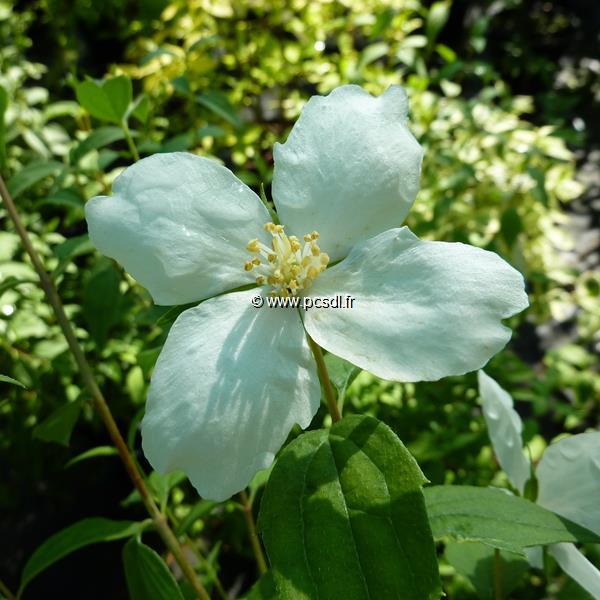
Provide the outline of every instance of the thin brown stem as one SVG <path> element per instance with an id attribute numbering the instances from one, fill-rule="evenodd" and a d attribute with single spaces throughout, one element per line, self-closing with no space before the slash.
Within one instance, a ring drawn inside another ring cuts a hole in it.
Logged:
<path id="1" fill-rule="evenodd" d="M 13 200 L 5 185 L 4 179 L 0 175 L 0 195 L 24 247 L 31 260 L 40 280 L 40 283 L 53 310 L 75 360 L 84 383 L 92 399 L 93 404 L 103 421 L 124 465 L 127 472 L 139 494 L 159 534 L 177 562 L 199 598 L 203 600 L 210 600 L 210 596 L 202 585 L 184 554 L 179 542 L 152 498 L 121 434 L 105 399 L 97 383 L 73 330 L 55 286 L 43 265 L 18 214 Z"/>
<path id="2" fill-rule="evenodd" d="M 328 407 L 333 423 L 340 421 L 342 417 L 337 401 L 335 392 L 332 385 L 324 358 L 321 348 L 307 333 L 307 338 L 315 359 L 320 380 L 323 386 L 324 392 Z"/>
<path id="3" fill-rule="evenodd" d="M 16 597 L 4 583 L 1 579 L 0 581 L 0 593 L 5 596 L 8 600 L 16 600 Z"/>
<path id="4" fill-rule="evenodd" d="M 242 508 L 252 548 L 258 569 L 261 575 L 267 572 L 268 569 L 257 531 L 253 513 L 252 504 L 245 490 L 243 490 L 239 493 L 242 504 Z"/>
<path id="5" fill-rule="evenodd" d="M 502 571 L 501 557 L 500 550 L 496 548 L 494 551 L 494 573 L 495 595 L 495 600 L 502 600 L 502 583 L 501 579 Z"/>

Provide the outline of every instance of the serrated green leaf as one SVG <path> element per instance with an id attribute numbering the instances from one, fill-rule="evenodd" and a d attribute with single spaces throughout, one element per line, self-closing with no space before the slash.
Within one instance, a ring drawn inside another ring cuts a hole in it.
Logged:
<path id="1" fill-rule="evenodd" d="M 61 406 L 50 414 L 47 418 L 34 428 L 33 433 L 33 437 L 46 442 L 52 442 L 68 446 L 72 432 L 78 420 L 81 410 L 81 406 L 79 402 L 71 402 Z"/>
<path id="2" fill-rule="evenodd" d="M 3 383 L 7 383 L 13 385 L 18 386 L 24 389 L 28 389 L 27 388 L 24 384 L 17 380 L 11 377 L 4 375 L 0 375 L 0 382 Z"/>
<path id="3" fill-rule="evenodd" d="M 114 126 L 105 126 L 95 130 L 76 147 L 70 152 L 70 158 L 72 163 L 76 163 L 91 151 L 100 148 L 104 147 L 114 142 L 125 138 L 124 132 L 121 128 Z"/>
<path id="4" fill-rule="evenodd" d="M 99 82 L 89 79 L 78 84 L 75 89 L 78 102 L 93 116 L 101 120 L 117 124 L 121 123 L 126 114 L 132 99 L 132 87 L 130 79 L 125 76 L 118 76 Z"/>
<path id="5" fill-rule="evenodd" d="M 143 523 L 128 521 L 118 521 L 102 518 L 87 518 L 72 525 L 53 535 L 42 543 L 34 552 L 26 563 L 21 576 L 20 593 L 34 577 L 62 558 L 81 548 L 95 543 L 112 541 L 132 536 L 140 533 L 144 526 Z"/>
<path id="6" fill-rule="evenodd" d="M 42 161 L 28 164 L 19 171 L 12 177 L 8 180 L 7 187 L 9 192 L 15 199 L 26 190 L 45 178 L 51 176 L 56 175 L 64 169 L 64 165 L 56 161 Z"/>
<path id="7" fill-rule="evenodd" d="M 170 570 L 157 553 L 137 539 L 133 538 L 125 544 L 122 555 L 129 596 L 131 600 L 184 600 L 181 592 Z"/>
<path id="8" fill-rule="evenodd" d="M 468 579 L 476 590 L 478 598 L 485 600 L 496 600 L 495 571 L 496 567 L 495 560 L 495 550 L 487 545 L 476 542 L 451 542 L 446 544 L 445 553 L 446 558 L 456 571 Z M 507 598 L 518 585 L 523 576 L 530 568 L 529 564 L 526 559 L 516 554 L 505 551 L 500 551 L 500 587 L 502 598 Z"/>
<path id="9" fill-rule="evenodd" d="M 553 513 L 527 500 L 510 494 L 500 489 L 465 486 L 435 486 L 424 489 L 424 493 L 431 526 L 436 539 L 448 538 L 458 541 L 479 541 L 489 546 L 524 555 L 523 549 L 527 547 L 564 542 L 600 542 L 600 537 L 592 532 Z"/>
<path id="10" fill-rule="evenodd" d="M 98 446 L 82 453 L 78 455 L 70 460 L 65 464 L 65 468 L 68 468 L 80 462 L 88 459 L 97 457 L 102 456 L 114 456 L 119 454 L 116 448 L 112 446 Z"/>
<path id="11" fill-rule="evenodd" d="M 330 429 L 304 433 L 284 449 L 274 467 L 262 500 L 259 523 L 280 597 L 284 599 L 335 599 L 394 598 L 421 600 L 440 597 L 440 588 L 434 544 L 427 519 L 421 486 L 426 481 L 417 464 L 402 443 L 386 425 L 369 416 L 349 416 Z"/>

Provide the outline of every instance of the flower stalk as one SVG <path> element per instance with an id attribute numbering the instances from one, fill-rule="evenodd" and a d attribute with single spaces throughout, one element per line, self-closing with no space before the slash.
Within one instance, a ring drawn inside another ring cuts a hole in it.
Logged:
<path id="1" fill-rule="evenodd" d="M 242 504 L 242 508 L 250 540 L 258 569 L 261 575 L 265 574 L 268 569 L 257 531 L 253 515 L 251 502 L 246 491 L 242 490 L 240 493 L 240 497 Z"/>
<path id="2" fill-rule="evenodd" d="M 140 156 L 132 136 L 128 125 L 127 121 L 124 119 L 121 125 L 123 132 L 131 154 L 135 162 L 140 161 Z"/>
<path id="3" fill-rule="evenodd" d="M 1 579 L 0 582 L 0 593 L 4 595 L 7 599 L 8 600 L 15 600 L 16 597 L 4 583 Z"/>
<path id="4" fill-rule="evenodd" d="M 502 591 L 501 569 L 502 571 L 501 556 L 499 548 L 494 548 L 494 573 L 495 595 L 495 600 L 502 600 L 503 596 Z"/>
<path id="5" fill-rule="evenodd" d="M 64 309 L 62 302 L 54 284 L 44 267 L 17 212 L 14 202 L 6 186 L 4 179 L 0 175 L 0 195 L 22 243 L 33 264 L 45 293 L 76 362 L 85 386 L 92 399 L 93 404 L 100 416 L 119 454 L 121 460 L 134 486 L 137 490 L 158 532 L 192 586 L 198 598 L 210 600 L 210 596 L 199 580 L 195 572 L 185 556 L 179 542 L 151 496 L 140 472 L 120 432 L 108 405 L 97 383 Z"/>
<path id="6" fill-rule="evenodd" d="M 333 423 L 340 421 L 342 417 L 337 401 L 335 392 L 332 385 L 324 358 L 321 348 L 307 333 L 307 338 L 316 362 L 319 378 L 322 383 L 327 404 Z"/>

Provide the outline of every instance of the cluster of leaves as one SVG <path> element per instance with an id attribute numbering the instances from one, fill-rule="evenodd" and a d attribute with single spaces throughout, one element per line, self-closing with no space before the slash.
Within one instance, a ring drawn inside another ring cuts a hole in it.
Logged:
<path id="1" fill-rule="evenodd" d="M 175 313 L 153 306 L 147 293 L 109 261 L 94 254 L 84 229 L 83 205 L 90 196 L 109 192 L 114 177 L 139 154 L 187 149 L 225 162 L 251 186 L 269 185 L 272 174 L 272 145 L 285 136 L 307 98 L 344 83 L 356 83 L 377 94 L 393 83 L 404 83 L 410 95 L 411 127 L 425 148 L 422 187 L 408 224 L 421 237 L 466 242 L 497 251 L 526 275 L 533 309 L 512 323 L 520 332 L 515 344 L 492 361 L 489 372 L 513 391 L 525 415 L 525 441 L 540 455 L 546 442 L 562 431 L 581 431 L 597 420 L 600 379 L 592 344 L 600 323 L 598 275 L 565 265 L 560 253 L 573 245 L 564 228 L 564 206 L 583 191 L 574 178 L 574 157 L 554 127 L 533 125 L 535 106 L 530 97 L 514 96 L 492 67 L 478 56 L 462 58 L 442 34 L 455 9 L 445 0 L 425 6 L 417 0 L 285 1 L 177 0 L 148 8 L 128 25 L 126 52 L 101 82 L 77 72 L 47 89 L 48 66 L 28 61 L 33 13 L 12 11 L 8 2 L 0 2 L 0 36 L 8 42 L 0 50 L 0 165 L 36 246 L 61 293 L 71 319 L 132 449 L 141 459 L 137 429 L 152 368 Z M 0 452 L 8 465 L 0 484 L 0 508 L 24 521 L 26 509 L 38 515 L 26 530 L 32 539 L 17 539 L 14 564 L 4 565 L 15 580 L 34 547 L 49 534 L 76 520 L 55 482 L 97 496 L 120 471 L 99 425 L 93 415 L 67 347 L 12 229 L 7 224 L 0 233 L 0 372 L 13 379 L 2 379 Z M 432 483 L 485 485 L 505 481 L 497 469 L 478 408 L 473 375 L 418 386 L 383 382 L 368 374 L 352 372 L 332 359 L 330 364 L 347 413 L 367 413 L 388 424 L 406 445 Z M 205 584 L 219 592 L 220 578 L 231 587 L 248 588 L 253 578 L 239 503 L 235 500 L 220 504 L 199 500 L 181 476 L 161 477 L 152 472 L 148 484 L 176 530 L 196 553 Z M 135 519 L 119 523 L 93 520 L 38 549 L 22 570 L 22 586 L 69 551 L 93 542 L 131 537 L 122 556 L 131 596 L 149 597 L 139 568 L 167 587 L 175 584 L 152 550 L 138 541 L 145 527 L 139 498 L 119 485 L 106 497 L 123 508 L 92 502 L 75 511 L 78 517 L 100 514 Z M 443 587 L 457 599 L 473 595 L 461 572 L 483 589 L 473 567 L 484 558 L 475 556 L 442 563 Z M 576 328 L 570 343 L 539 351 L 534 328 L 550 321 Z M 552 570 L 522 579 L 519 597 L 539 597 L 541 586 L 565 584 Z M 307 441 L 291 446 L 286 460 L 300 467 L 313 450 Z M 264 531 L 267 550 L 285 574 L 289 558 Z M 483 51 L 488 21 L 469 30 L 472 49 Z M 260 501 L 266 475 L 253 482 L 251 500 Z M 265 495 L 267 514 L 282 494 Z M 314 421 L 315 429 L 329 421 L 323 410 Z M 286 490 L 283 469 L 272 485 Z M 316 516 L 324 518 L 330 508 L 325 501 Z M 39 10 L 53 11 L 55 2 L 43 2 Z M 516 540 L 510 527 L 501 539 Z M 320 538 L 312 546 L 328 551 Z"/>

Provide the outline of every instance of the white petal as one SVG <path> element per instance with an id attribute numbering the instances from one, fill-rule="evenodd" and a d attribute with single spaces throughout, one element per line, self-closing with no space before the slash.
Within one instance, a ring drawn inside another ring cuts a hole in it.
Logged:
<path id="1" fill-rule="evenodd" d="M 249 240 L 261 236 L 262 225 L 271 219 L 258 197 L 226 168 L 211 160 L 186 153 L 155 154 L 141 160 L 124 171 L 113 184 L 113 196 L 95 197 L 86 204 L 85 211 L 91 240 L 102 253 L 116 260 L 149 291 L 157 305 L 183 304 L 203 299 L 254 281 L 253 277 L 244 271 L 244 263 L 249 257 L 245 247 Z"/>
<path id="2" fill-rule="evenodd" d="M 422 149 L 407 127 L 408 104 L 405 92 L 398 86 L 392 86 L 381 96 L 375 98 L 358 86 L 347 85 L 335 89 L 326 97 L 314 96 L 305 105 L 285 144 L 276 144 L 274 150 L 273 196 L 281 221 L 293 233 L 299 236 L 317 229 L 321 235 L 320 246 L 335 260 L 343 258 L 354 244 L 402 223 L 414 200 L 419 187 Z"/>
<path id="3" fill-rule="evenodd" d="M 530 459 L 523 453 L 522 428 L 522 422 L 520 417 L 513 407 L 513 401 L 511 397 L 496 381 L 481 370 L 478 373 L 479 392 L 484 415 L 495 453 L 502 468 L 505 472 L 513 486 L 522 494 L 526 483 L 530 477 L 531 472 Z"/>
<path id="4" fill-rule="evenodd" d="M 184 471 L 201 496 L 216 500 L 223 500 L 244 488 L 257 471 L 269 467 L 295 422 L 304 428 L 308 426 L 319 405 L 320 389 L 314 361 L 297 310 L 254 308 L 249 300 L 258 292 L 251 290 L 213 298 L 182 313 L 172 327 L 153 374 L 142 429 L 143 451 L 154 468 L 162 473 L 177 469 Z"/>
<path id="5" fill-rule="evenodd" d="M 566 518 L 591 530 L 600 535 L 600 431 L 575 435 L 562 439 L 548 447 L 543 454 L 536 471 L 539 486 L 537 502 L 544 507 Z"/>
<path id="6" fill-rule="evenodd" d="M 525 553 L 528 561 L 531 566 L 538 569 L 543 570 L 544 566 L 544 561 L 543 546 L 535 546 L 531 547 L 522 548 Z"/>
<path id="7" fill-rule="evenodd" d="M 522 276 L 494 253 L 458 243 L 422 242 L 406 228 L 387 231 L 355 247 L 344 261 L 328 270 L 317 278 L 311 292 L 313 296 L 347 294 L 355 298 L 354 309 L 310 309 L 303 318 L 308 332 L 323 348 L 385 379 L 407 381 L 436 380 L 444 376 L 460 374 L 480 368 L 507 343 L 512 332 L 500 322 L 528 306 Z"/>
<path id="8" fill-rule="evenodd" d="M 573 544 L 567 543 L 561 543 L 549 546 L 548 551 L 556 560 L 562 569 L 583 588 L 592 595 L 595 600 L 600 600 L 600 572 Z"/>

